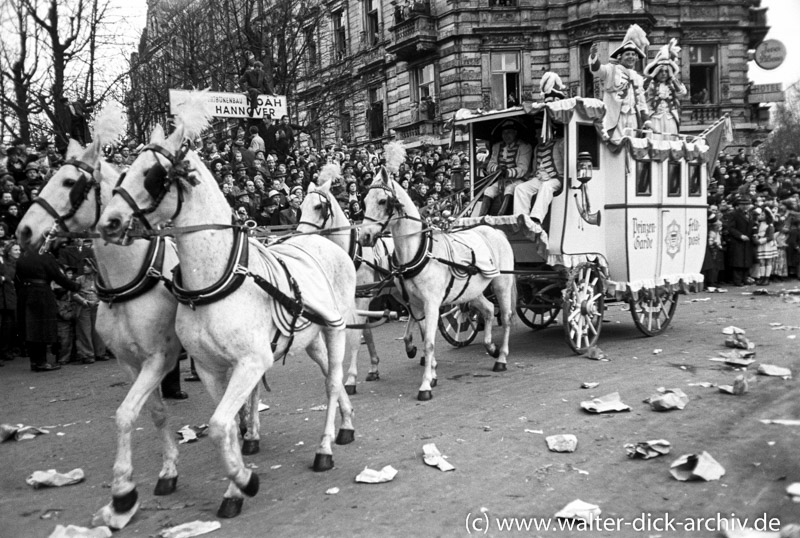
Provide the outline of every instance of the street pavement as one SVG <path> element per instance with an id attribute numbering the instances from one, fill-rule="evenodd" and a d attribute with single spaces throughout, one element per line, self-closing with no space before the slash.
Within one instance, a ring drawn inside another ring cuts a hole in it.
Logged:
<path id="1" fill-rule="evenodd" d="M 356 441 L 348 446 L 334 446 L 334 470 L 316 474 L 311 468 L 325 413 L 310 409 L 325 402 L 323 378 L 315 364 L 301 352 L 269 370 L 271 391 L 261 397 L 271 408 L 261 413 L 261 452 L 244 459 L 262 478 L 259 495 L 245 500 L 242 514 L 208 536 L 504 536 L 718 536 L 721 525 L 800 523 L 800 505 L 786 496 L 786 487 L 800 480 L 800 427 L 761 423 L 761 419 L 800 419 L 800 393 L 796 380 L 754 375 L 760 363 L 779 365 L 800 373 L 800 297 L 776 295 L 793 285 L 771 285 L 771 295 L 752 295 L 754 286 L 682 296 L 673 323 L 663 335 L 647 339 L 637 331 L 624 304 L 609 304 L 599 344 L 610 360 L 604 363 L 574 355 L 565 342 L 560 324 L 535 333 L 517 321 L 512 332 L 508 372 L 495 373 L 479 338 L 465 349 L 452 349 L 440 336 L 437 340 L 438 385 L 430 402 L 415 401 L 422 368 L 404 355 L 401 323 L 388 323 L 375 331 L 381 356 L 380 382 L 363 382 L 369 363 L 363 346 L 358 394 L 352 398 L 356 411 Z M 0 445 L 0 537 L 47 537 L 57 524 L 89 526 L 93 513 L 109 501 L 115 445 L 114 412 L 131 385 L 116 362 L 64 367 L 61 371 L 34 373 L 19 358 L 0 370 L 0 422 L 45 427 L 51 432 L 26 441 L 8 441 Z M 169 497 L 152 496 L 161 461 L 160 447 L 148 416 L 139 419 L 134 437 L 134 476 L 143 506 L 128 526 L 114 536 L 156 536 L 163 528 L 197 520 L 212 521 L 226 487 L 215 446 L 209 437 L 181 446 L 179 489 Z M 171 429 L 207 423 L 214 408 L 200 383 L 183 383 L 190 399 L 168 402 Z M 526 529 L 526 525 L 555 525 L 554 514 L 576 498 L 597 505 L 602 512 L 596 527 L 585 531 Z M 670 475 L 670 464 L 682 455 L 706 451 L 726 469 L 717 481 L 679 482 Z M 711 359 L 726 351 L 723 327 L 738 325 L 755 344 L 756 362 L 743 372 Z M 35 470 L 69 471 L 80 466 L 87 476 L 81 484 L 34 490 L 24 480 Z M 684 410 L 656 412 L 643 402 L 661 387 L 682 389 L 690 399 Z M 670 454 L 646 461 L 627 459 L 624 444 L 663 438 L 671 443 Z M 598 415 L 582 411 L 579 402 L 616 392 L 631 411 Z M 360 484 L 353 479 L 366 467 L 378 470 L 389 464 L 399 471 L 392 483 Z M 446 473 L 423 464 L 422 446 L 433 442 L 456 469 Z M 698 383 L 731 384 L 740 373 L 752 378 L 748 394 L 728 396 Z M 548 452 L 545 436 L 574 433 L 579 443 L 574 453 Z M 583 382 L 598 382 L 596 389 L 581 389 Z M 521 525 L 509 532 L 505 525 Z"/>

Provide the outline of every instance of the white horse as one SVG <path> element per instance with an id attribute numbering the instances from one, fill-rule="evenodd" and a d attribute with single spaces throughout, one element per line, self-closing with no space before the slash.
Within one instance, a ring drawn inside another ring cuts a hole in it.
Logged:
<path id="1" fill-rule="evenodd" d="M 181 271 L 175 278 L 174 290 L 180 302 L 176 319 L 176 331 L 188 352 L 195 360 L 199 376 L 218 404 L 208 424 L 211 437 L 219 444 L 225 475 L 231 480 L 217 516 L 234 517 L 240 513 L 244 495 L 255 496 L 259 486 L 258 475 L 245 467 L 238 449 L 235 415 L 277 356 L 287 353 L 293 341 L 305 349 L 325 373 L 328 404 L 324 431 L 314 462 L 314 470 L 323 471 L 333 467 L 331 444 L 335 434 L 335 416 L 338 400 L 342 421 L 337 444 L 347 444 L 354 439 L 352 408 L 342 385 L 342 363 L 346 338 L 344 322 L 354 314 L 355 271 L 345 252 L 321 237 L 303 236 L 266 249 L 254 240 L 248 240 L 244 229 L 231 225 L 232 212 L 214 179 L 195 152 L 184 146 L 184 140 L 200 134 L 208 119 L 192 119 L 193 109 L 203 106 L 187 104 L 178 115 L 178 128 L 166 139 L 158 128 L 147 146 L 133 164 L 99 221 L 98 229 L 108 241 L 124 241 L 128 226 L 135 217 L 153 226 L 171 219 L 176 227 L 185 231 L 175 237 Z"/>
<path id="2" fill-rule="evenodd" d="M 104 523 L 115 528 L 123 528 L 136 511 L 138 494 L 133 480 L 131 436 L 134 424 L 144 406 L 148 407 L 153 421 L 163 440 L 163 462 L 154 494 L 165 495 L 174 492 L 177 484 L 178 449 L 174 434 L 167 426 L 167 412 L 158 387 L 164 376 L 174 368 L 181 348 L 174 324 L 178 302 L 161 282 L 160 275 L 169 273 L 178 261 L 173 245 L 164 241 L 135 241 L 128 249 L 95 238 L 93 242 L 100 277 L 103 284 L 100 288 L 104 300 L 98 308 L 96 330 L 129 374 L 132 382 L 129 392 L 116 412 L 118 439 L 112 486 L 112 502 L 100 511 Z M 67 161 L 49 181 L 19 224 L 17 234 L 22 245 L 38 249 L 51 230 L 60 229 L 67 232 L 82 232 L 92 229 L 100 216 L 101 207 L 109 201 L 120 173 L 102 158 L 100 138 L 85 150 L 74 140 L 68 148 Z"/>
<path id="3" fill-rule="evenodd" d="M 516 303 L 516 287 L 514 275 L 509 273 L 514 269 L 514 255 L 505 234 L 488 226 L 482 226 L 454 233 L 447 233 L 426 228 L 412 200 L 401 186 L 389 177 L 386 167 L 382 167 L 371 185 L 365 201 L 366 210 L 361 239 L 368 245 L 388 227 L 393 237 L 399 278 L 409 297 L 410 316 L 421 323 L 424 334 L 425 369 L 417 400 L 425 401 L 432 398 L 431 388 L 437 383 L 434 349 L 440 305 L 468 303 L 480 312 L 485 322 L 484 344 L 488 352 L 495 358 L 494 371 L 506 371 L 506 367 L 511 323 Z M 503 342 L 499 349 L 492 341 L 494 305 L 482 294 L 490 283 L 498 301 L 504 333 Z"/>
<path id="4" fill-rule="evenodd" d="M 386 238 L 380 238 L 374 246 L 362 247 L 358 241 L 359 229 L 353 226 L 330 191 L 331 183 L 326 181 L 316 188 L 313 183 L 309 185 L 309 190 L 301 206 L 301 220 L 296 229 L 301 233 L 313 233 L 317 231 L 346 251 L 356 266 L 357 286 L 364 287 L 379 286 L 380 282 L 386 278 L 389 272 L 389 259 L 393 251 L 392 241 Z M 362 330 L 355 330 L 348 330 L 348 346 L 350 353 L 350 361 L 344 385 L 348 394 L 356 394 L 357 370 L 357 361 Z M 380 379 L 379 368 L 380 359 L 374 341 L 371 329 L 367 326 L 362 331 L 370 356 L 370 367 L 365 381 L 376 381 Z M 356 297 L 356 305 L 359 310 L 368 310 L 372 296 Z M 367 317 L 356 317 L 358 324 L 365 324 Z M 324 230 L 333 230 L 328 233 Z"/>

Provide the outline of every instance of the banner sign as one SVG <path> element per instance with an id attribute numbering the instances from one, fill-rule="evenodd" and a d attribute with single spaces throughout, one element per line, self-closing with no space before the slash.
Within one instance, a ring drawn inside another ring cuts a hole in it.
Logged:
<path id="1" fill-rule="evenodd" d="M 242 118 L 262 118 L 269 114 L 276 121 L 288 113 L 286 95 L 258 95 L 258 107 L 252 112 L 247 98 L 244 93 L 204 92 L 206 100 L 206 107 L 210 115 L 217 117 Z M 175 115 L 178 109 L 185 101 L 191 92 L 187 90 L 174 90 L 169 90 L 170 114 Z"/>
<path id="2" fill-rule="evenodd" d="M 774 39 L 769 39 L 762 42 L 756 49 L 754 57 L 756 64 L 761 68 L 767 70 L 775 69 L 782 64 L 786 57 L 786 49 L 781 41 Z"/>

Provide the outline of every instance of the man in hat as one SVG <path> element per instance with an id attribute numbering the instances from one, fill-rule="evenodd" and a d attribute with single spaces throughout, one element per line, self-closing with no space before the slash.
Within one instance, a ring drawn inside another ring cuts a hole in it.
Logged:
<path id="1" fill-rule="evenodd" d="M 289 195 L 289 202 L 290 206 L 286 209 L 280 211 L 280 223 L 283 225 L 296 225 L 300 222 L 301 214 L 300 208 L 301 200 L 297 195 Z"/>
<path id="2" fill-rule="evenodd" d="M 613 140 L 618 140 L 625 135 L 625 129 L 637 130 L 646 127 L 645 123 L 649 118 L 649 112 L 645 98 L 643 77 L 634 69 L 639 58 L 644 60 L 649 43 L 643 30 L 637 25 L 631 25 L 622 44 L 610 54 L 611 60 L 606 65 L 599 62 L 597 43 L 592 44 L 588 62 L 593 75 L 601 81 L 603 89 L 603 99 L 606 110 L 603 120 L 604 131 Z"/>
<path id="3" fill-rule="evenodd" d="M 733 203 L 734 209 L 727 220 L 725 228 L 727 232 L 728 242 L 726 266 L 731 269 L 731 274 L 734 286 L 742 286 L 753 263 L 754 250 L 751 238 L 753 232 L 754 222 L 750 219 L 749 211 L 752 206 L 752 201 L 749 195 L 744 194 L 736 197 Z"/>
<path id="4" fill-rule="evenodd" d="M 529 215 L 536 226 L 541 226 L 548 211 L 551 202 L 556 192 L 562 188 L 564 163 L 564 148 L 563 127 L 551 135 L 549 126 L 543 124 L 542 142 L 535 147 L 533 177 L 518 186 L 514 191 L 514 213 Z M 540 88 L 545 102 L 550 102 L 566 98 L 566 88 L 558 75 L 552 72 L 547 72 L 542 78 Z M 537 194 L 536 200 L 531 209 L 531 198 Z"/>
<path id="5" fill-rule="evenodd" d="M 507 207 L 511 202 L 515 188 L 527 174 L 530 167 L 531 157 L 533 150 L 531 145 L 519 139 L 519 134 L 525 129 L 520 123 L 511 119 L 502 122 L 495 130 L 501 132 L 502 140 L 492 146 L 491 156 L 487 165 L 487 172 L 491 174 L 499 171 L 500 182 L 496 182 L 485 189 L 479 215 L 486 215 L 495 199 L 502 192 L 504 199 L 498 214 L 502 215 Z"/>

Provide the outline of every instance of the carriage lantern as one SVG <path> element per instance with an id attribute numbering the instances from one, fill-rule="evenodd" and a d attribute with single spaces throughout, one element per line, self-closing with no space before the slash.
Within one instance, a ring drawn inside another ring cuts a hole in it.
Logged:
<path id="1" fill-rule="evenodd" d="M 580 152 L 578 156 L 577 178 L 583 185 L 592 179 L 592 158 L 590 152 Z"/>

